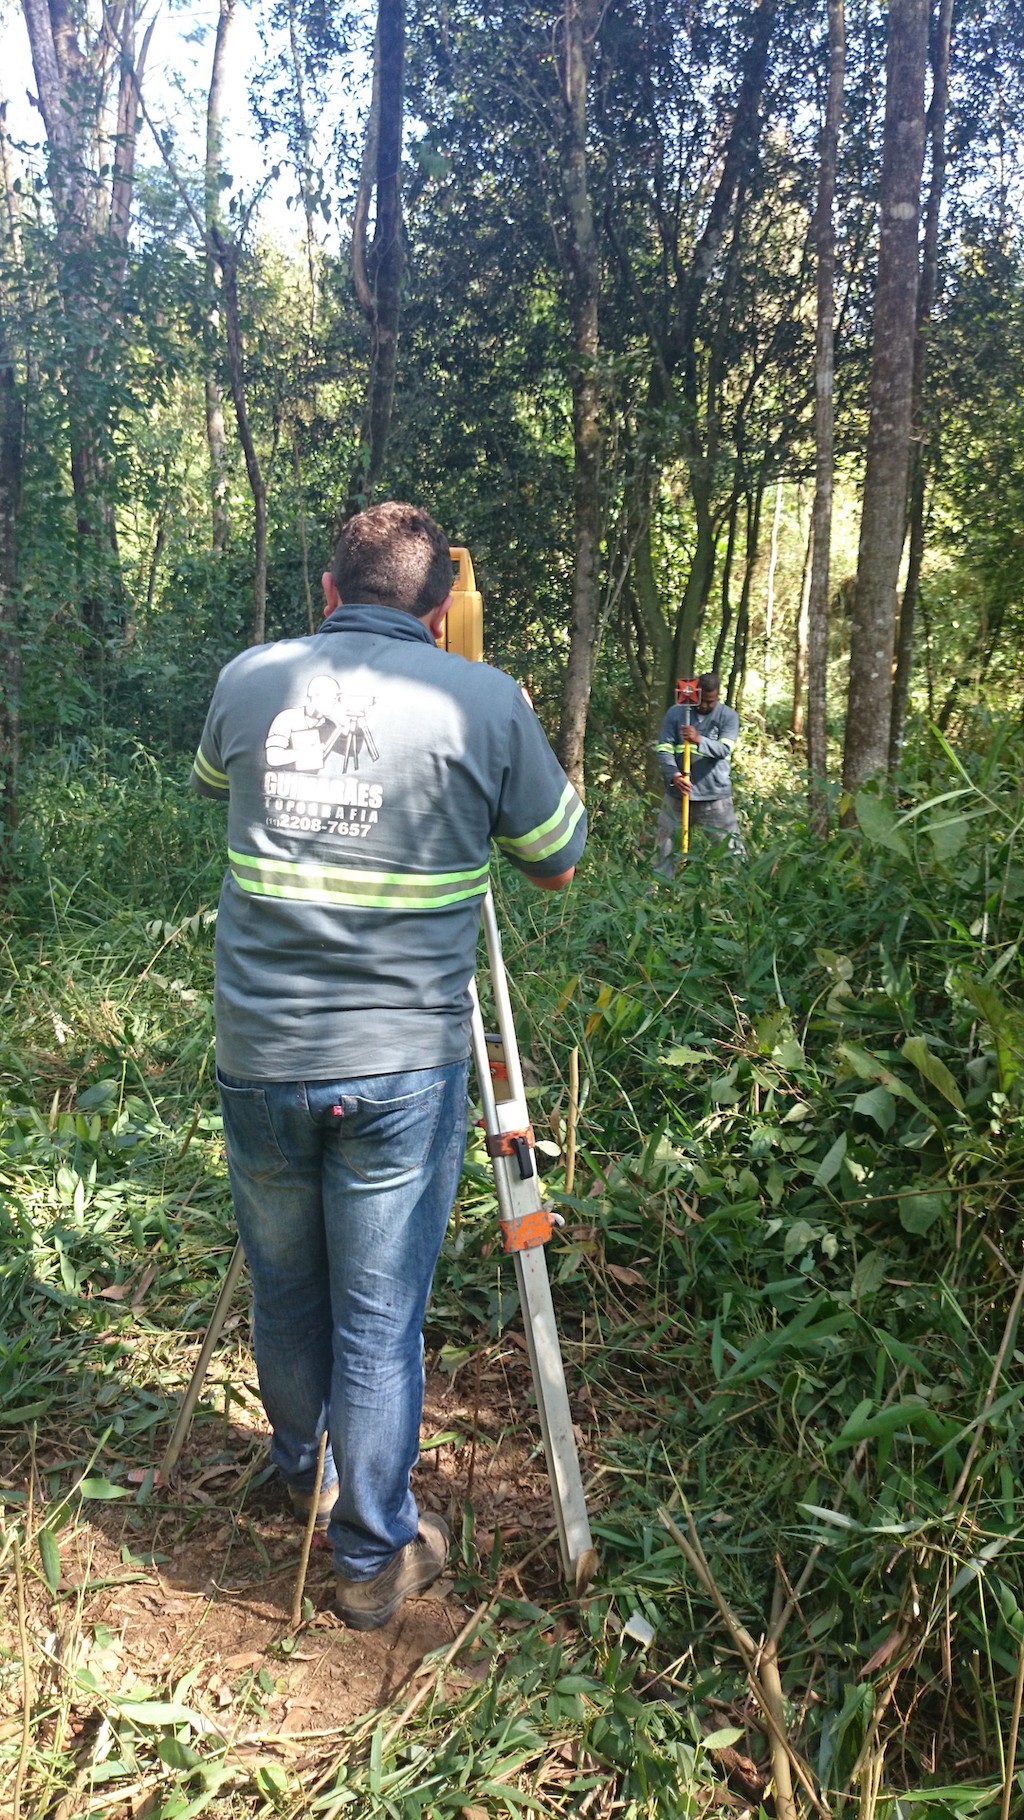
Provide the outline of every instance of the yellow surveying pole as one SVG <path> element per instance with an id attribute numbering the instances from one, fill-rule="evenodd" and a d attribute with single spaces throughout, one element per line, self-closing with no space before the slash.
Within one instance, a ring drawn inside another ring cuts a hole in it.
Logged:
<path id="1" fill-rule="evenodd" d="M 676 702 L 683 707 L 685 715 L 684 726 L 689 726 L 693 707 L 699 705 L 701 696 L 699 679 L 678 679 L 676 687 Z M 684 861 L 689 853 L 690 799 L 688 790 L 684 790 L 682 798 L 681 850 Z M 689 783 L 691 771 L 692 743 L 687 739 L 683 744 L 682 761 L 682 774 L 685 781 Z"/>
<path id="2" fill-rule="evenodd" d="M 688 791 L 684 791 L 682 799 L 682 825 L 681 848 L 684 859 L 688 855 L 689 845 L 690 800 Z M 688 740 L 684 745 L 683 758 L 683 773 L 684 781 L 689 782 L 691 770 L 691 744 Z"/>

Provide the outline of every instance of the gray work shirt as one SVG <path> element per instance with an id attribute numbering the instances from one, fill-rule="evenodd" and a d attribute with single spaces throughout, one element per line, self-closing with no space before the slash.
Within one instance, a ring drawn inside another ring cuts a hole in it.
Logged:
<path id="1" fill-rule="evenodd" d="M 739 737 L 739 719 L 736 711 L 724 702 L 719 702 L 705 715 L 699 709 L 673 705 L 666 714 L 654 749 L 667 792 L 671 792 L 672 775 L 683 770 L 682 752 L 685 743 L 680 731 L 687 719 L 700 736 L 700 743 L 691 747 L 691 802 L 706 801 L 731 796 L 731 753 Z"/>
<path id="2" fill-rule="evenodd" d="M 314 636 L 250 648 L 227 664 L 218 681 L 192 772 L 199 793 L 228 801 L 229 867 L 221 893 L 216 936 L 217 1059 L 222 1071 L 247 1079 L 340 1079 L 448 1064 L 468 1054 L 469 994 L 491 840 L 527 875 L 550 878 L 576 865 L 586 839 L 586 814 L 518 685 L 501 671 L 438 649 L 425 624 L 393 608 L 347 604 L 337 609 Z"/>

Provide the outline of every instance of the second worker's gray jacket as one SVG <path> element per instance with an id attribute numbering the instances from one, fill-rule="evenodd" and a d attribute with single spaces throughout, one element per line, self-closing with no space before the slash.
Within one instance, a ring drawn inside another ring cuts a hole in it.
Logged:
<path id="1" fill-rule="evenodd" d="M 343 605 L 310 637 L 253 647 L 232 660 L 220 674 L 193 769 L 193 785 L 203 794 L 228 801 L 229 866 L 220 898 L 216 943 L 217 1060 L 224 1073 L 255 1080 L 341 1079 L 449 1064 L 468 1054 L 469 988 L 492 841 L 525 874 L 553 877 L 575 865 L 585 845 L 586 814 L 518 685 L 503 672 L 438 649 L 427 627 L 409 614 L 381 606 Z"/>
<path id="2" fill-rule="evenodd" d="M 739 736 L 739 717 L 734 709 L 720 701 L 710 712 L 702 715 L 698 709 L 674 705 L 666 712 L 655 748 L 656 756 L 668 793 L 675 773 L 683 771 L 683 748 L 685 743 L 680 730 L 688 719 L 700 736 L 700 743 L 691 750 L 691 801 L 706 801 L 731 795 L 731 755 Z"/>

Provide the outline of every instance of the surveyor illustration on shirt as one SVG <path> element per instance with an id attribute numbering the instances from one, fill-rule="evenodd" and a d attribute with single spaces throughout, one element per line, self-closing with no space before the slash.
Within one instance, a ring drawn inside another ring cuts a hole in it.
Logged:
<path id="1" fill-rule="evenodd" d="M 308 774 L 321 774 L 329 756 L 337 750 L 343 773 L 349 769 L 358 770 L 360 755 L 364 748 L 375 761 L 380 755 L 366 720 L 371 703 L 345 702 L 336 679 L 322 674 L 310 679 L 303 707 L 285 709 L 276 715 L 267 734 L 265 752 L 267 766 L 276 771 L 289 769 Z"/>

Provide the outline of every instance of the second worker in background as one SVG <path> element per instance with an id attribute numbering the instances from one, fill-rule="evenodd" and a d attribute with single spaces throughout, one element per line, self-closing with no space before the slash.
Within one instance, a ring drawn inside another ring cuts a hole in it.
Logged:
<path id="1" fill-rule="evenodd" d="M 720 700 L 719 674 L 710 671 L 699 676 L 700 701 L 696 709 L 674 704 L 665 715 L 655 750 L 665 787 L 665 797 L 657 822 L 655 872 L 666 880 L 674 876 L 680 860 L 682 799 L 687 787 L 683 771 L 683 749 L 686 742 L 692 746 L 689 791 L 691 828 L 700 828 L 714 841 L 727 841 L 731 852 L 741 859 L 746 855 L 732 799 L 731 755 L 739 736 L 739 719 L 735 710 Z"/>

